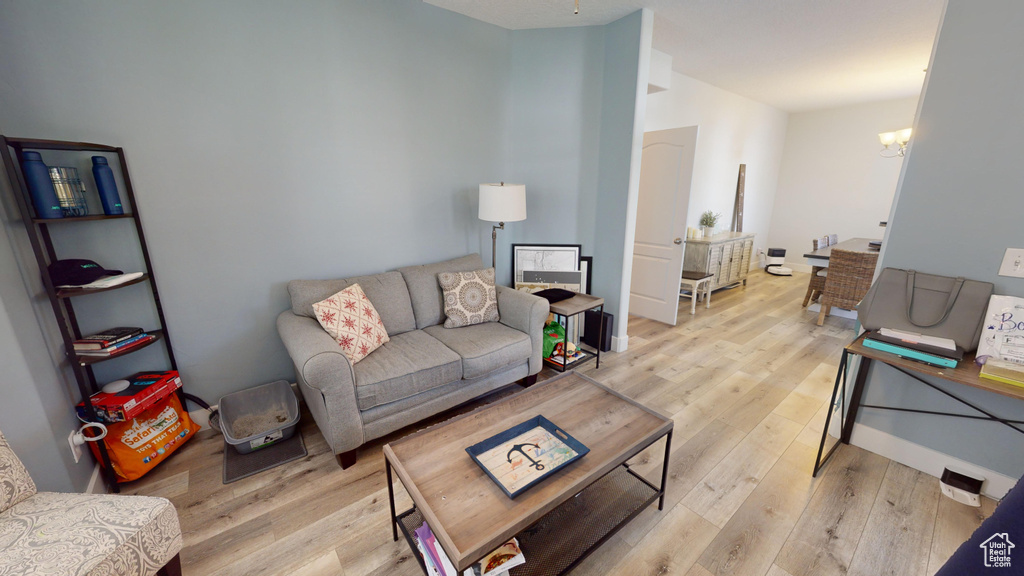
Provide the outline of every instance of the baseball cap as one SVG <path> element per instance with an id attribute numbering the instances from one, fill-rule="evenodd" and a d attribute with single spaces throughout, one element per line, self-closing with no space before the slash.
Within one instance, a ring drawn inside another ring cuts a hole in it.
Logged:
<path id="1" fill-rule="evenodd" d="M 83 259 L 66 259 L 55 261 L 47 267 L 54 286 L 79 286 L 88 284 L 106 276 L 121 275 L 122 271 L 104 269 L 94 261 Z"/>

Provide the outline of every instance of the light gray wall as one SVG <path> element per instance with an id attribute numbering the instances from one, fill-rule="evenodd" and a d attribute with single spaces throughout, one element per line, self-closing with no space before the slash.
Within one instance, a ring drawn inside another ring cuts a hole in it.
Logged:
<path id="1" fill-rule="evenodd" d="M 144 3 L 104 0 L 89 4 L 59 0 L 44 4 L 2 3 L 0 12 L 0 132 L 14 136 L 100 142 L 125 148 L 179 365 L 188 390 L 214 402 L 225 393 L 279 378 L 293 378 L 293 369 L 273 326 L 276 315 L 289 306 L 285 285 L 290 278 L 340 278 L 479 251 L 488 259 L 490 225 L 477 219 L 476 185 L 501 179 L 528 183 L 529 219 L 499 234 L 498 277 L 508 279 L 511 241 L 580 243 L 595 259 L 595 288 L 614 303 L 621 279 L 621 220 L 629 169 L 628 139 L 634 112 L 640 13 L 604 27 L 511 32 L 412 0 L 316 2 L 207 2 Z M 25 238 L 17 222 L 4 222 L 20 272 L 4 261 L 4 275 L 22 275 L 24 298 L 5 297 L 3 305 L 23 311 L 8 321 L 12 332 L 39 331 L 50 357 L 22 354 L 25 371 L 48 372 L 65 397 L 53 394 L 39 376 L 21 385 L 52 416 L 44 427 L 48 436 L 66 435 L 73 381 L 57 359 L 62 352 Z M 53 226 L 59 257 L 90 257 L 109 267 L 136 271 L 141 265 L 140 253 L 120 235 L 132 232 L 127 220 L 74 230 Z M 151 322 L 155 313 L 143 286 L 93 296 L 77 309 L 84 330 Z M 96 368 L 101 382 L 165 363 L 159 346 Z M 63 469 L 76 489 L 84 488 L 82 471 L 54 452 L 47 457 L 51 467 Z M 50 153 L 47 162 L 76 164 L 90 182 L 88 158 Z M 611 228 L 620 243 L 602 251 L 595 238 Z"/>
<path id="2" fill-rule="evenodd" d="M 601 127 L 601 95 L 603 78 L 605 26 L 515 31 L 512 36 L 508 161 L 507 180 L 526 184 L 528 217 L 525 221 L 507 224 L 507 231 L 499 233 L 498 264 L 499 280 L 508 285 L 511 280 L 511 243 L 581 244 L 584 255 L 594 255 L 593 217 L 598 175 L 599 134 Z"/>
<path id="3" fill-rule="evenodd" d="M 126 149 L 171 333 L 186 385 L 212 403 L 229 391 L 280 378 L 291 378 L 293 370 L 274 328 L 275 315 L 289 305 L 285 285 L 288 279 L 342 277 L 437 260 L 482 250 L 475 209 L 476 185 L 503 172 L 509 69 L 509 32 L 414 0 L 380 2 L 189 2 L 161 3 L 97 2 L 4 3 L 0 20 L 0 102 L 0 128 L 5 134 L 115 144 Z M 111 267 L 131 269 L 135 255 L 93 250 L 101 238 L 86 243 L 57 245 L 61 257 L 87 256 Z M 120 291 L 112 298 L 138 308 L 132 294 Z M 111 318 L 85 317 L 82 323 L 100 328 Z M 108 364 L 112 372 L 129 366 Z"/>
<path id="4" fill-rule="evenodd" d="M 511 243 L 581 244 L 583 254 L 594 256 L 592 293 L 605 298 L 605 311 L 615 314 L 616 328 L 624 333 L 624 310 L 619 309 L 632 154 L 641 36 L 641 11 L 604 26 L 513 31 L 508 180 L 527 184 L 528 220 L 507 225 L 507 233 L 499 233 L 499 279 L 511 279 Z"/>
<path id="5" fill-rule="evenodd" d="M 637 94 L 646 94 L 647 70 L 649 63 L 651 23 L 653 16 L 648 10 L 646 37 L 644 28 L 645 18 L 641 10 L 606 26 L 604 53 L 598 185 L 594 201 L 594 258 L 593 293 L 606 299 L 604 310 L 616 314 L 613 336 L 621 340 L 626 338 L 628 302 L 629 282 L 639 184 L 639 171 L 645 104 Z M 640 62 L 642 43 L 646 44 L 646 62 Z M 639 106 L 644 106 L 638 119 L 636 115 Z M 625 258 L 627 244 L 630 261 Z"/>
<path id="6" fill-rule="evenodd" d="M 66 441 L 68 434 L 79 426 L 71 410 L 72 398 L 68 391 L 68 378 L 57 367 L 56 359 L 59 352 L 48 346 L 40 325 L 55 326 L 55 322 L 41 323 L 29 298 L 25 280 L 19 270 L 12 236 L 26 237 L 20 225 L 8 216 L 17 212 L 15 207 L 5 201 L 0 203 L 0 219 L 6 229 L 0 232 L 0 321 L 0 428 L 16 453 L 23 462 L 41 491 L 81 491 L 87 486 L 93 467 L 87 464 L 76 466 Z M 4 199 L 10 198 L 5 178 L 0 184 Z M 48 300 L 39 304 L 49 310 Z"/>
<path id="7" fill-rule="evenodd" d="M 929 76 L 888 231 L 881 265 L 994 282 L 996 294 L 1024 296 L 1024 280 L 996 276 L 1005 247 L 1024 247 L 1019 220 L 1024 210 L 1024 179 L 1019 166 L 1024 143 L 1024 109 L 1020 104 L 1024 85 L 1019 54 L 1024 53 L 1024 5 L 1014 0 L 993 0 L 981 3 L 964 0 L 950 0 L 929 70 Z M 1016 478 L 1024 472 L 1024 437 L 997 423 L 983 423 L 945 417 L 864 410 L 857 422 Z M 880 367 L 872 373 L 864 401 L 972 413 L 967 409 L 890 370 Z M 1024 412 L 1024 402 L 956 385 L 942 385 L 999 414 L 1019 419 Z"/>

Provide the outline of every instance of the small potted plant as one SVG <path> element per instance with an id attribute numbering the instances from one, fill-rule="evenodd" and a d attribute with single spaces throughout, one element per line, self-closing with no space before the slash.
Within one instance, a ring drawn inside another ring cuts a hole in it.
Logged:
<path id="1" fill-rule="evenodd" d="M 711 237 L 714 233 L 714 229 L 721 215 L 710 210 L 708 210 L 701 214 L 699 222 L 703 230 L 703 234 L 705 238 Z"/>

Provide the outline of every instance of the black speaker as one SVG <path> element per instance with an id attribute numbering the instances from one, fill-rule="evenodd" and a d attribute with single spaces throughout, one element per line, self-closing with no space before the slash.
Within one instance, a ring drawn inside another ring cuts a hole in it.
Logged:
<path id="1" fill-rule="evenodd" d="M 584 312 L 585 318 L 585 326 L 582 341 L 586 344 L 596 349 L 598 348 L 603 352 L 609 351 L 611 346 L 611 341 L 612 329 L 614 318 L 612 314 L 607 313 L 603 313 L 604 317 L 603 332 L 601 332 L 601 321 L 600 312 L 592 310 Z M 600 346 L 597 344 L 600 340 Z"/>

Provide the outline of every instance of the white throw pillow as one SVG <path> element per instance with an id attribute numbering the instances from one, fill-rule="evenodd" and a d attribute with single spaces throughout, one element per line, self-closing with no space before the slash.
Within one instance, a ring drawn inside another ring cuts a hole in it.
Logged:
<path id="1" fill-rule="evenodd" d="M 313 305 L 314 312 L 319 323 L 338 343 L 346 357 L 354 364 L 364 358 L 377 348 L 389 341 L 389 337 L 379 315 L 359 285 L 353 284 L 347 288 Z"/>

